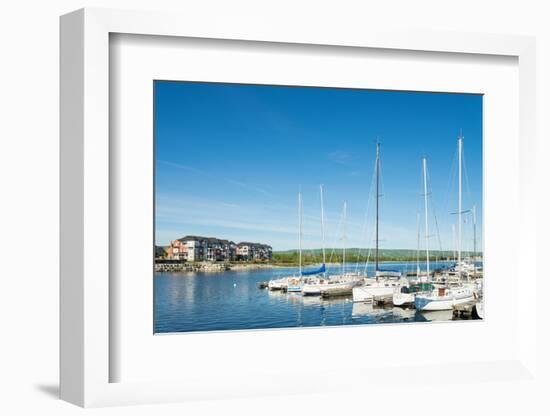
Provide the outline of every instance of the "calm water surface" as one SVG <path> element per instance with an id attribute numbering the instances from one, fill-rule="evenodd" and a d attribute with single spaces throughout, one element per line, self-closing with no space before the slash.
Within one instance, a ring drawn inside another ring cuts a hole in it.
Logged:
<path id="1" fill-rule="evenodd" d="M 257 283 L 291 274 L 297 270 L 293 268 L 283 269 L 282 268 L 239 271 L 230 271 L 218 273 L 156 273 L 154 281 L 155 297 L 155 333 L 273 328 L 303 327 L 402 322 L 413 322 L 452 319 L 452 311 L 424 312 L 396 307 L 379 308 L 352 302 L 351 297 L 325 300 L 318 297 L 304 297 L 299 294 L 289 294 L 257 288 Z M 416 263 L 384 263 L 382 269 L 409 271 L 416 270 Z M 449 265 L 441 261 L 430 266 L 436 268 Z M 348 271 L 355 271 L 355 265 L 349 265 Z M 337 272 L 341 269 L 336 267 L 329 271 Z M 369 275 L 373 274 L 372 267 L 369 267 Z"/>

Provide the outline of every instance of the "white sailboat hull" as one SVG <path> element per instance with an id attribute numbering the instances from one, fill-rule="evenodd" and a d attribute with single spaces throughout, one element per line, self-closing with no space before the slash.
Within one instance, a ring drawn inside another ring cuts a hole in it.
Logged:
<path id="1" fill-rule="evenodd" d="M 361 284 L 362 280 L 357 276 L 349 274 L 346 274 L 342 276 L 333 276 L 327 279 L 323 279 L 317 282 L 302 284 L 302 294 L 308 296 L 313 296 L 337 294 L 345 294 L 347 291 L 350 295 L 353 288 Z"/>
<path id="2" fill-rule="evenodd" d="M 283 277 L 285 278 L 281 278 L 270 280 L 268 283 L 268 289 L 271 290 L 285 290 L 288 286 L 288 282 L 289 278 L 287 277 Z"/>
<path id="3" fill-rule="evenodd" d="M 271 290 L 281 290 L 283 286 L 283 282 L 277 281 L 269 281 L 268 285 L 268 289 Z"/>
<path id="4" fill-rule="evenodd" d="M 471 302 L 475 299 L 472 291 L 468 289 L 461 289 L 459 290 L 451 290 L 448 294 L 441 296 L 431 294 L 429 295 L 417 295 L 415 299 L 415 305 L 416 309 L 423 311 L 451 310 L 455 306 Z"/>
<path id="5" fill-rule="evenodd" d="M 408 284 L 401 280 L 387 279 L 382 279 L 377 281 L 374 279 L 365 279 L 362 287 L 354 288 L 353 295 L 353 302 L 362 302 L 369 301 L 369 297 L 375 300 L 392 300 L 395 291 L 400 289 L 403 286 Z"/>
<path id="6" fill-rule="evenodd" d="M 359 286 L 361 287 L 356 287 L 352 289 L 353 302 L 357 302 L 372 303 L 374 298 L 371 292 L 367 290 L 364 286 Z"/>
<path id="7" fill-rule="evenodd" d="M 386 298 L 391 298 L 393 295 L 395 287 L 375 286 L 364 286 L 365 290 L 369 293 L 375 298 L 377 299 Z"/>
<path id="8" fill-rule="evenodd" d="M 393 295 L 392 301 L 395 306 L 399 306 L 408 305 L 414 304 L 416 295 L 415 293 L 408 293 L 394 292 Z"/>
<path id="9" fill-rule="evenodd" d="M 359 281 L 349 281 L 345 282 L 331 283 L 320 285 L 320 291 L 321 295 L 339 293 L 347 291 L 351 292 L 353 288 L 359 284 Z"/>
<path id="10" fill-rule="evenodd" d="M 302 294 L 306 296 L 319 296 L 321 293 L 321 285 L 319 284 L 306 284 L 302 286 Z"/>

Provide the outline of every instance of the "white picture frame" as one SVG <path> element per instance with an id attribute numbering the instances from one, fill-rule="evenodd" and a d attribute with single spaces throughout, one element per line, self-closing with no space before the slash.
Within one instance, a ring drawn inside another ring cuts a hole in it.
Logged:
<path id="1" fill-rule="evenodd" d="M 288 380 L 299 376 L 289 370 L 269 374 L 269 379 L 241 381 L 231 384 L 232 376 L 224 373 L 216 383 L 206 374 L 175 381 L 114 382 L 110 369 L 119 358 L 110 346 L 112 337 L 111 313 L 114 309 L 110 276 L 112 264 L 109 254 L 111 218 L 110 173 L 116 169 L 110 157 L 109 101 L 110 91 L 109 62 L 109 34 L 145 35 L 310 45 L 419 51 L 447 54 L 502 55 L 518 58 L 519 72 L 519 139 L 522 145 L 519 149 L 519 200 L 517 261 L 524 265 L 518 305 L 513 317 L 519 322 L 515 355 L 505 360 L 456 364 L 451 361 L 407 370 L 410 374 L 452 372 L 454 377 L 468 382 L 468 374 L 491 380 L 502 376 L 519 381 L 536 377 L 536 322 L 533 318 L 536 305 L 534 297 L 520 295 L 523 290 L 535 291 L 538 276 L 532 253 L 536 243 L 535 190 L 531 180 L 535 169 L 535 40 L 529 37 L 460 33 L 384 32 L 366 29 L 359 32 L 335 32 L 325 29 L 302 31 L 300 27 L 281 27 L 269 22 L 228 22 L 222 19 L 208 24 L 190 17 L 170 14 L 99 9 L 83 9 L 61 17 L 61 321 L 61 398 L 84 407 L 189 400 L 204 398 L 248 396 L 338 390 L 370 385 L 374 379 L 390 382 L 391 367 L 371 368 L 369 381 L 353 368 L 331 369 L 328 375 L 349 381 L 328 388 L 313 379 L 306 379 L 291 391 L 278 387 L 288 385 Z M 228 333 L 220 336 L 231 337 L 235 335 Z"/>

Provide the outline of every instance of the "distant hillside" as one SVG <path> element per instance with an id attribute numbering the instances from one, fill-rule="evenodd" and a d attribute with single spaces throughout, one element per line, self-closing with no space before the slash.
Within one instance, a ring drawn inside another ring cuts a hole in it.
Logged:
<path id="1" fill-rule="evenodd" d="M 379 259 L 382 261 L 395 261 L 416 260 L 417 256 L 416 250 L 410 249 L 379 249 Z M 297 249 L 282 251 L 273 251 L 273 259 L 275 262 L 288 263 L 295 263 L 298 258 L 298 251 Z M 369 253 L 369 249 L 354 248 L 350 248 L 346 250 L 346 260 L 351 262 L 365 260 Z M 322 249 L 314 249 L 312 250 L 302 250 L 302 257 L 303 262 L 309 263 L 322 261 Z M 334 249 L 330 248 L 326 250 L 326 261 L 338 262 L 342 260 L 343 250 L 340 248 Z M 430 250 L 430 259 L 452 259 L 455 255 L 454 251 L 446 250 L 442 251 L 436 250 Z M 462 252 L 463 257 L 467 257 L 473 254 L 473 252 Z M 375 249 L 370 249 L 370 259 L 374 258 Z M 420 251 L 420 259 L 425 259 L 425 251 Z"/>

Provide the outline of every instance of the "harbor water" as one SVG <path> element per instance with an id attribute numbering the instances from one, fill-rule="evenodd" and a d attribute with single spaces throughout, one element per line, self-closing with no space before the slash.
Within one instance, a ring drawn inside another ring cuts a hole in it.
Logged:
<path id="1" fill-rule="evenodd" d="M 270 269 L 252 269 L 211 273 L 155 273 L 154 284 L 154 333 L 169 333 L 203 331 L 331 326 L 405 322 L 421 322 L 454 319 L 452 311 L 420 312 L 413 308 L 381 307 L 352 302 L 351 296 L 331 299 L 325 299 L 258 288 L 258 283 L 293 274 L 298 269 L 292 268 L 274 268 Z M 383 263 L 381 269 L 402 271 L 404 273 L 416 270 L 416 263 Z M 448 266 L 451 263 L 437 262 L 430 265 L 431 270 Z M 341 272 L 341 266 L 331 266 L 328 271 L 334 273 Z M 352 272 L 356 270 L 356 264 L 348 264 L 346 270 Z M 373 276 L 373 265 L 369 265 L 367 272 Z M 358 271 L 365 270 L 363 264 Z"/>

